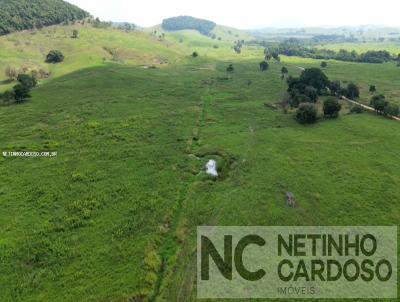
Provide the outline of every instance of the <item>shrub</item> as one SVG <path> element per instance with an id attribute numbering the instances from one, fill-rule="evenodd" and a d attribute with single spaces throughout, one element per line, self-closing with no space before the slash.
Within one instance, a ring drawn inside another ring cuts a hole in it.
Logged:
<path id="1" fill-rule="evenodd" d="M 78 30 L 74 29 L 72 34 L 72 38 L 77 39 L 79 35 L 79 34 Z"/>
<path id="2" fill-rule="evenodd" d="M 298 109 L 296 113 L 296 119 L 299 123 L 304 124 L 309 124 L 314 123 L 317 119 L 317 110 L 315 105 L 311 103 L 303 103 L 301 104 L 300 104 Z"/>
<path id="3" fill-rule="evenodd" d="M 364 110 L 361 106 L 357 105 L 355 106 L 354 106 L 350 109 L 350 113 L 355 114 L 360 114 L 364 112 Z"/>
<path id="4" fill-rule="evenodd" d="M 260 62 L 259 66 L 261 71 L 265 71 L 269 68 L 269 64 L 264 60 L 265 61 Z"/>
<path id="5" fill-rule="evenodd" d="M 303 94 L 299 92 L 295 92 L 293 93 L 292 93 L 290 98 L 289 103 L 292 108 L 296 108 L 302 103 L 311 103 L 312 101 L 309 97 L 304 94 Z"/>
<path id="6" fill-rule="evenodd" d="M 2 99 L 2 101 L 8 105 L 14 101 L 15 100 L 15 96 L 14 91 L 12 91 L 8 90 L 8 91 L 3 92 L 5 93 L 0 94 L 0 99 Z"/>
<path id="7" fill-rule="evenodd" d="M 383 110 L 383 114 L 387 116 L 398 116 L 400 110 L 398 105 L 390 103 L 387 103 Z"/>
<path id="8" fill-rule="evenodd" d="M 21 85 L 26 86 L 29 90 L 37 85 L 37 81 L 35 77 L 32 74 L 32 76 L 24 74 L 19 74 L 17 78 L 18 82 L 20 82 Z"/>
<path id="9" fill-rule="evenodd" d="M 227 69 L 227 72 L 231 72 L 230 73 L 234 72 L 234 69 L 233 64 L 231 64 L 227 67 L 226 71 Z"/>
<path id="10" fill-rule="evenodd" d="M 21 84 L 17 84 L 13 89 L 14 96 L 16 103 L 21 103 L 25 101 L 29 98 L 31 97 L 29 93 L 30 91 L 29 87 L 27 87 Z"/>
<path id="11" fill-rule="evenodd" d="M 370 103 L 371 106 L 378 112 L 383 112 L 384 108 L 386 107 L 388 103 L 386 100 L 385 96 L 381 94 L 382 95 L 377 95 L 372 97 Z"/>
<path id="12" fill-rule="evenodd" d="M 49 63 L 59 63 L 64 61 L 64 56 L 60 51 L 56 50 L 51 50 L 46 57 L 46 62 Z"/>
<path id="13" fill-rule="evenodd" d="M 198 53 L 196 51 L 192 53 L 192 57 L 195 58 L 199 57 L 198 56 Z"/>
<path id="14" fill-rule="evenodd" d="M 353 83 L 349 83 L 347 87 L 348 88 L 343 89 L 342 93 L 348 98 L 350 99 L 354 99 L 359 98 L 360 94 L 359 88 Z"/>
<path id="15" fill-rule="evenodd" d="M 337 98 L 331 97 L 324 101 L 323 109 L 324 113 L 324 116 L 332 118 L 337 118 L 342 107 Z"/>
<path id="16" fill-rule="evenodd" d="M 328 64 L 326 64 L 328 63 L 324 61 L 322 62 L 321 63 L 321 68 L 326 68 Z"/>

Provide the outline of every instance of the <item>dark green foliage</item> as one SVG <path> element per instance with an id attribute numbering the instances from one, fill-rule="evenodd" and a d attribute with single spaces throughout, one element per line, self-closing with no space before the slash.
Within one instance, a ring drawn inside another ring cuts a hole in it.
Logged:
<path id="1" fill-rule="evenodd" d="M 195 50 L 192 54 L 193 59 L 194 58 L 197 58 L 198 56 L 198 54 Z"/>
<path id="2" fill-rule="evenodd" d="M 300 82 L 304 83 L 305 85 L 314 87 L 315 88 L 320 92 L 321 90 L 325 88 L 329 85 L 329 81 L 326 75 L 318 68 L 310 68 L 303 71 L 300 77 Z"/>
<path id="3" fill-rule="evenodd" d="M 196 18 L 189 16 L 180 16 L 178 17 L 174 17 L 163 20 L 162 25 L 163 29 L 170 31 L 184 30 L 187 29 L 197 30 L 204 35 L 211 36 L 211 31 L 216 27 L 216 23 L 206 20 Z"/>
<path id="4" fill-rule="evenodd" d="M 74 29 L 72 34 L 72 38 L 77 39 L 79 37 L 79 33 L 78 30 Z"/>
<path id="5" fill-rule="evenodd" d="M 382 95 L 376 95 L 371 98 L 370 105 L 378 112 L 383 112 L 384 108 L 388 105 L 388 101 L 387 101 L 385 96 L 381 94 Z"/>
<path id="6" fill-rule="evenodd" d="M 328 66 L 327 62 L 323 61 L 322 63 L 321 61 L 321 68 L 326 68 Z"/>
<path id="7" fill-rule="evenodd" d="M 304 124 L 309 124 L 314 123 L 317 119 L 317 110 L 314 104 L 308 103 L 303 103 L 301 104 L 300 104 L 298 109 L 296 113 L 296 119 L 299 123 Z"/>
<path id="8" fill-rule="evenodd" d="M 64 60 L 64 56 L 60 51 L 56 50 L 51 50 L 47 56 L 46 57 L 46 62 L 49 63 L 59 63 L 63 61 Z"/>
<path id="9" fill-rule="evenodd" d="M 292 108 L 296 108 L 302 103 L 312 103 L 312 101 L 309 97 L 304 94 L 303 94 L 298 91 L 292 91 L 290 95 L 289 103 Z"/>
<path id="10" fill-rule="evenodd" d="M 61 0 L 0 0 L 0 35 L 8 34 L 8 33 L 16 31 L 43 27 L 70 21 L 79 20 L 83 19 L 89 16 L 88 13 L 73 5 Z"/>
<path id="11" fill-rule="evenodd" d="M 25 101 L 29 98 L 31 97 L 29 93 L 30 91 L 29 87 L 25 86 L 21 84 L 18 84 L 13 88 L 14 96 L 16 103 L 21 103 Z"/>
<path id="12" fill-rule="evenodd" d="M 288 74 L 288 70 L 287 67 L 282 67 L 281 72 L 281 74 L 285 75 Z"/>
<path id="13" fill-rule="evenodd" d="M 233 64 L 231 64 L 227 67 L 226 71 L 231 73 L 235 71 L 234 70 Z"/>
<path id="14" fill-rule="evenodd" d="M 341 90 L 341 85 L 340 81 L 331 81 L 328 86 L 329 90 L 330 90 L 332 95 L 338 95 Z"/>
<path id="15" fill-rule="evenodd" d="M 350 99 L 355 99 L 359 98 L 360 94 L 360 90 L 359 90 L 358 86 L 353 83 L 349 83 L 347 87 L 344 89 L 342 89 L 342 94 L 346 97 Z"/>
<path id="16" fill-rule="evenodd" d="M 398 105 L 397 104 L 387 103 L 383 110 L 383 114 L 387 116 L 399 116 L 399 112 L 400 110 Z"/>
<path id="17" fill-rule="evenodd" d="M 324 116 L 331 118 L 337 118 L 342 107 L 337 98 L 332 97 L 328 97 L 324 102 L 323 108 L 324 114 Z"/>
<path id="18" fill-rule="evenodd" d="M 324 59 L 328 60 L 331 59 L 343 61 L 359 62 L 372 63 L 382 63 L 390 61 L 394 59 L 389 52 L 384 50 L 374 51 L 368 51 L 364 53 L 359 54 L 355 51 L 350 51 L 343 49 L 336 52 L 332 50 L 326 49 L 313 48 L 305 46 L 302 41 L 295 39 L 289 39 L 269 49 L 270 54 L 271 53 L 275 52 L 282 55 L 291 56 L 295 56 L 311 58 L 316 59 Z M 324 69 L 326 66 L 321 65 Z"/>
<path id="19" fill-rule="evenodd" d="M 259 66 L 261 71 L 265 71 L 268 70 L 269 66 L 269 65 L 265 60 L 261 62 L 260 62 Z"/>
<path id="20" fill-rule="evenodd" d="M 35 77 L 30 75 L 23 74 L 19 74 L 17 78 L 17 79 L 20 83 L 21 84 L 29 89 L 30 89 L 34 88 L 37 84 L 37 81 Z"/>
<path id="21" fill-rule="evenodd" d="M 375 93 L 376 91 L 376 86 L 374 85 L 370 85 L 369 90 L 370 93 Z"/>
<path id="22" fill-rule="evenodd" d="M 364 110 L 361 106 L 357 105 L 355 106 L 354 106 L 350 109 L 350 113 L 355 114 L 360 114 L 364 112 Z"/>
<path id="23" fill-rule="evenodd" d="M 8 104 L 12 103 L 15 99 L 15 95 L 13 90 L 10 90 L 6 91 L 4 93 L 0 94 L 0 101 L 1 99 L 3 103 Z"/>

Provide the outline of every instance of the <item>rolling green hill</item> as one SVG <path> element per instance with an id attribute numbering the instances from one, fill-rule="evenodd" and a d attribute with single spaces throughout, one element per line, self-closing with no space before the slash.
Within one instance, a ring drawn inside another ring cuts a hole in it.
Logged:
<path id="1" fill-rule="evenodd" d="M 32 90 L 32 99 L 20 105 L 0 106 L 2 151 L 56 151 L 58 156 L 51 158 L 0 158 L 0 194 L 0 301 L 196 301 L 196 226 L 202 225 L 395 225 L 399 223 L 400 167 L 397 154 L 400 147 L 400 123 L 374 114 L 350 114 L 347 103 L 337 120 L 323 119 L 319 102 L 319 123 L 307 126 L 298 125 L 293 118 L 293 111 L 284 112 L 278 107 L 287 86 L 281 79 L 281 68 L 287 67 L 290 75 L 297 76 L 301 67 L 320 67 L 320 60 L 282 57 L 280 62 L 271 61 L 268 71 L 261 72 L 258 65 L 264 57 L 262 48 L 245 46 L 240 55 L 232 51 L 233 42 L 241 32 L 217 26 L 213 30 L 223 36 L 220 42 L 193 30 L 168 31 L 162 38 L 160 28 L 143 31 L 128 31 L 77 24 L 67 26 L 53 26 L 30 32 L 20 32 L 0 37 L 0 71 L 10 65 L 22 71 L 45 69 L 52 74 Z M 330 61 L 325 71 L 332 80 L 353 81 L 362 87 L 361 101 L 368 102 L 368 84 L 376 83 L 379 91 L 396 98 L 400 96 L 400 88 L 395 85 L 399 69 L 393 64 L 372 65 Z M 209 159 L 217 160 L 221 177 L 214 181 L 205 174 L 204 167 Z M 60 49 L 66 60 L 59 64 L 44 64 L 45 55 L 52 49 Z M 285 202 L 284 191 L 294 192 L 299 206 L 290 209 Z M 1 72 L 0 89 L 7 89 L 12 85 Z M 71 39 L 73 29 L 79 31 L 79 38 Z M 227 74 L 226 67 L 233 63 L 234 72 Z M 190 57 L 193 51 L 200 53 L 197 58 Z"/>
<path id="2" fill-rule="evenodd" d="M 35 28 L 40 28 L 46 26 L 63 23 L 63 22 L 79 20 L 89 16 L 89 14 L 81 9 L 73 5 L 61 0 L 0 0 L 0 36 L 11 32 Z"/>

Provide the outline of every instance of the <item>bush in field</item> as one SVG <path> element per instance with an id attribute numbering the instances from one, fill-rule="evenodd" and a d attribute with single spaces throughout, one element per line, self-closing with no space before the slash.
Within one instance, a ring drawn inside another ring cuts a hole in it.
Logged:
<path id="1" fill-rule="evenodd" d="M 192 54 L 193 59 L 194 58 L 197 58 L 198 56 L 198 54 L 195 50 Z"/>
<path id="2" fill-rule="evenodd" d="M 316 122 L 317 118 L 317 110 L 315 105 L 311 103 L 303 103 L 301 104 L 300 104 L 298 109 L 296 113 L 296 119 L 299 123 L 304 124 L 311 124 Z"/>
<path id="3" fill-rule="evenodd" d="M 20 103 L 24 102 L 31 97 L 29 91 L 30 93 L 30 88 L 21 84 L 17 84 L 13 89 L 14 96 L 16 103 Z"/>
<path id="4" fill-rule="evenodd" d="M 324 113 L 324 116 L 331 118 L 335 118 L 339 116 L 339 113 L 342 107 L 337 98 L 331 97 L 330 97 L 324 101 L 323 109 Z"/>
<path id="5" fill-rule="evenodd" d="M 382 113 L 384 109 L 388 104 L 388 102 L 385 97 L 385 96 L 381 94 L 382 95 L 376 95 L 371 98 L 370 104 L 378 113 Z"/>
<path id="6" fill-rule="evenodd" d="M 376 92 L 376 86 L 374 85 L 370 85 L 369 90 L 370 94 L 371 92 L 372 94 Z"/>
<path id="7" fill-rule="evenodd" d="M 46 57 L 46 62 L 49 63 L 59 63 L 64 61 L 64 56 L 60 51 L 56 50 L 51 50 Z"/>
<path id="8" fill-rule="evenodd" d="M 346 97 L 350 99 L 355 99 L 359 98 L 360 94 L 359 88 L 353 83 L 349 83 L 347 87 L 346 88 L 342 90 L 343 95 Z"/>
<path id="9" fill-rule="evenodd" d="M 323 61 L 322 63 L 321 61 L 321 68 L 326 68 L 328 66 L 327 62 Z"/>
<path id="10" fill-rule="evenodd" d="M 355 114 L 360 114 L 364 112 L 364 110 L 361 106 L 357 105 L 355 106 L 354 106 L 350 109 L 350 113 Z"/>
<path id="11" fill-rule="evenodd" d="M 37 81 L 35 77 L 32 75 L 23 74 L 19 74 L 17 78 L 18 82 L 20 82 L 20 84 L 26 87 L 28 87 L 28 89 L 32 89 L 33 88 L 37 85 Z"/>
<path id="12" fill-rule="evenodd" d="M 263 61 L 259 64 L 259 66 L 261 71 L 265 71 L 268 70 L 269 66 L 269 65 L 265 60 Z"/>
<path id="13" fill-rule="evenodd" d="M 4 93 L 0 94 L 0 98 L 2 101 L 4 103 L 8 105 L 16 100 L 15 99 L 14 91 L 5 91 Z"/>
<path id="14" fill-rule="evenodd" d="M 78 30 L 74 29 L 72 34 L 72 38 L 75 39 L 77 39 L 79 36 L 79 34 Z"/>
<path id="15" fill-rule="evenodd" d="M 387 116 L 399 116 L 399 114 L 400 110 L 398 105 L 397 104 L 387 103 L 383 110 L 383 114 Z"/>
<path id="16" fill-rule="evenodd" d="M 230 73 L 234 72 L 234 69 L 233 64 L 231 64 L 227 67 L 226 71 Z"/>

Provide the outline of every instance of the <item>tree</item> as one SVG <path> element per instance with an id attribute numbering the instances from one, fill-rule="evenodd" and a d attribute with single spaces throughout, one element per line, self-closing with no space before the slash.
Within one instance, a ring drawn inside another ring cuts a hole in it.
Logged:
<path id="1" fill-rule="evenodd" d="M 8 66 L 7 66 L 5 70 L 5 74 L 8 79 L 12 81 L 13 80 L 17 77 L 17 71 L 14 67 Z"/>
<path id="2" fill-rule="evenodd" d="M 321 68 L 326 68 L 328 65 L 326 61 L 322 61 L 324 62 L 321 62 Z"/>
<path id="3" fill-rule="evenodd" d="M 13 91 L 15 99 L 15 100 L 17 103 L 21 103 L 25 101 L 32 96 L 29 95 L 30 89 L 27 87 L 21 84 L 17 84 L 19 85 L 14 86 Z"/>
<path id="4" fill-rule="evenodd" d="M 337 95 L 341 90 L 341 85 L 340 81 L 331 81 L 328 86 L 329 89 L 332 95 Z"/>
<path id="5" fill-rule="evenodd" d="M 231 64 L 227 67 L 226 71 L 230 73 L 234 72 L 234 69 L 233 64 Z"/>
<path id="6" fill-rule="evenodd" d="M 387 103 L 383 110 L 383 114 L 387 116 L 398 116 L 400 111 L 399 106 L 397 104 Z"/>
<path id="7" fill-rule="evenodd" d="M 359 98 L 360 94 L 359 88 L 353 83 L 349 83 L 346 89 L 343 90 L 345 96 L 350 99 L 354 99 Z"/>
<path id="8" fill-rule="evenodd" d="M 20 84 L 28 88 L 28 89 L 32 89 L 33 88 L 37 85 L 37 81 L 35 77 L 33 76 L 28 75 L 24 74 L 19 74 L 17 78 L 18 82 L 20 82 Z"/>
<path id="9" fill-rule="evenodd" d="M 51 50 L 46 57 L 46 62 L 49 63 L 59 63 L 64 61 L 64 56 L 60 51 L 56 50 Z"/>
<path id="10" fill-rule="evenodd" d="M 369 92 L 373 94 L 374 93 L 376 92 L 376 86 L 374 85 L 370 85 L 369 88 Z"/>
<path id="11" fill-rule="evenodd" d="M 288 71 L 287 66 L 286 68 L 285 66 L 281 68 L 281 74 L 283 75 L 287 75 L 288 73 Z"/>
<path id="12" fill-rule="evenodd" d="M 265 71 L 268 70 L 269 66 L 269 65 L 264 59 L 259 65 L 261 71 Z"/>
<path id="13" fill-rule="evenodd" d="M 301 104 L 300 104 L 298 109 L 296 113 L 296 119 L 299 123 L 304 124 L 310 124 L 315 122 L 317 118 L 317 110 L 314 104 L 308 103 L 303 103 Z"/>
<path id="14" fill-rule="evenodd" d="M 72 38 L 77 39 L 79 37 L 79 33 L 78 30 L 74 29 L 72 34 Z"/>
<path id="15" fill-rule="evenodd" d="M 312 86 L 318 90 L 319 93 L 322 89 L 324 89 L 329 85 L 329 81 L 326 75 L 318 68 L 308 68 L 310 69 L 305 69 L 302 73 L 300 77 L 300 82 L 304 83 L 307 86 Z"/>
<path id="16" fill-rule="evenodd" d="M 371 98 L 370 105 L 379 113 L 383 112 L 385 108 L 388 104 L 388 103 L 384 95 L 380 94 L 382 95 L 376 95 Z"/>
<path id="17" fill-rule="evenodd" d="M 328 97 L 324 102 L 323 108 L 324 114 L 324 116 L 332 118 L 337 118 L 342 107 L 337 98 L 332 97 Z"/>
<path id="18" fill-rule="evenodd" d="M 198 56 L 198 54 L 195 50 L 192 54 L 193 59 L 194 58 L 197 58 Z"/>

